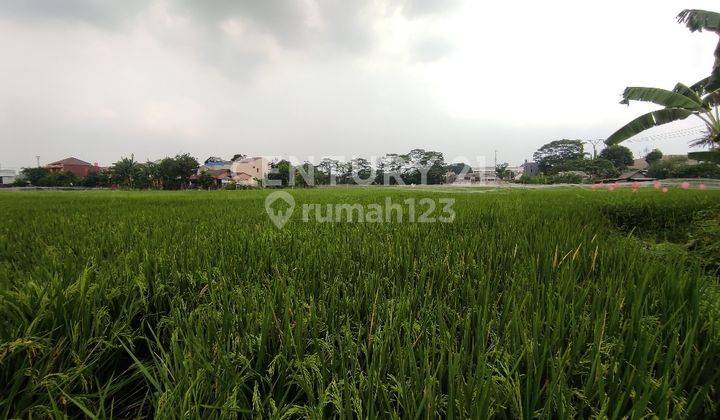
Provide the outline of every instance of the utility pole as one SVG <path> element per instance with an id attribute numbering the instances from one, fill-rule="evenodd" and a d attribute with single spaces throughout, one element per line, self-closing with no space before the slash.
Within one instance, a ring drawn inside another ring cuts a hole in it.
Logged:
<path id="1" fill-rule="evenodd" d="M 495 150 L 494 153 L 494 167 L 497 168 L 497 150 Z"/>

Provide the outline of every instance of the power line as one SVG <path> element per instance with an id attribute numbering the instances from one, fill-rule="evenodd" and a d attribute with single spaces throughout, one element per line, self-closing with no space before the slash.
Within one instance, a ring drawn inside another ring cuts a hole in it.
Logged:
<path id="1" fill-rule="evenodd" d="M 655 141 L 661 141 L 684 137 L 699 137 L 705 134 L 707 129 L 704 125 L 680 129 L 642 136 L 637 136 L 633 137 L 628 140 L 629 143 L 639 143 Z"/>

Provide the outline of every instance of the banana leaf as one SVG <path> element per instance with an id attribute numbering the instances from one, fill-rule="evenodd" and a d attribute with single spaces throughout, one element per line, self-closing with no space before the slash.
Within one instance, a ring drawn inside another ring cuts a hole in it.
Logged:
<path id="1" fill-rule="evenodd" d="M 695 114 L 695 112 L 690 110 L 678 108 L 669 108 L 648 113 L 637 118 L 620 129 L 610 136 L 605 142 L 608 145 L 618 144 L 650 128 L 685 119 Z"/>

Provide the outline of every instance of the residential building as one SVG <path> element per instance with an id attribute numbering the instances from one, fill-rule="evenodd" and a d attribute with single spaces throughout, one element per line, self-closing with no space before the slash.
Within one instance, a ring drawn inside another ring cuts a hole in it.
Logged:
<path id="1" fill-rule="evenodd" d="M 687 155 L 664 155 L 659 161 L 664 162 L 671 160 L 686 160 L 682 163 L 689 165 L 696 165 L 701 162 L 696 160 L 687 158 Z M 645 170 L 649 168 L 649 164 L 645 161 L 644 157 L 640 159 L 634 159 L 634 163 L 629 167 L 630 169 Z"/>
<path id="2" fill-rule="evenodd" d="M 244 172 L 240 172 L 240 173 L 235 174 L 232 179 L 236 182 L 237 185 L 246 186 L 257 186 L 258 182 L 255 178 L 248 174 Z"/>
<path id="3" fill-rule="evenodd" d="M 471 182 L 483 182 L 481 183 L 490 182 L 495 182 L 498 180 L 496 171 L 494 167 L 484 167 L 477 169 L 467 173 L 465 179 Z"/>
<path id="4" fill-rule="evenodd" d="M 4 170 L 0 170 L 0 185 L 9 185 L 14 183 L 16 179 L 16 172 L 13 170 L 6 169 Z"/>
<path id="5" fill-rule="evenodd" d="M 204 163 L 204 164 L 200 166 L 198 173 L 200 173 L 209 170 L 230 170 L 233 162 L 224 160 L 220 158 L 216 157 L 209 157 Z"/>
<path id="6" fill-rule="evenodd" d="M 230 169 L 234 180 L 240 185 L 257 186 L 268 176 L 270 168 L 270 162 L 266 159 L 262 157 L 253 157 L 239 160 L 232 162 Z"/>
<path id="7" fill-rule="evenodd" d="M 193 183 L 198 179 L 201 173 L 205 172 L 211 175 L 215 181 L 215 188 L 222 188 L 229 184 L 233 183 L 233 178 L 231 173 L 229 169 L 211 169 L 209 170 L 198 171 L 198 175 L 194 175 L 190 178 Z"/>
<path id="8" fill-rule="evenodd" d="M 629 167 L 629 169 L 633 169 L 638 170 L 638 171 L 647 169 L 649 166 L 647 162 L 644 158 L 639 158 L 641 159 L 634 159 L 634 160 L 633 164 Z"/>
<path id="9" fill-rule="evenodd" d="M 539 165 L 535 162 L 528 162 L 526 159 L 525 161 L 519 168 L 521 169 L 518 174 L 524 174 L 530 176 L 536 176 L 540 175 L 540 170 Z"/>
<path id="10" fill-rule="evenodd" d="M 100 169 L 97 163 L 92 164 L 73 157 L 71 157 L 59 161 L 53 162 L 45 166 L 45 169 L 51 172 L 70 172 L 81 178 L 85 177 L 90 173 L 96 173 L 100 171 Z"/>

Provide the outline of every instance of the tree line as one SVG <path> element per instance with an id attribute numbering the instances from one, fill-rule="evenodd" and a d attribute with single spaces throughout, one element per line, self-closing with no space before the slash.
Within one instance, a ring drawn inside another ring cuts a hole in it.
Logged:
<path id="1" fill-rule="evenodd" d="M 365 158 L 359 157 L 346 161 L 329 158 L 322 159 L 319 164 L 315 165 L 307 161 L 299 165 L 293 165 L 289 160 L 280 160 L 272 164 L 273 170 L 267 179 L 277 181 L 282 186 L 308 186 L 309 182 L 315 185 L 398 185 L 427 184 L 432 185 L 446 183 L 446 175 L 449 171 L 459 173 L 458 164 L 446 164 L 443 154 L 435 151 L 427 151 L 423 149 L 414 149 L 404 154 L 387 154 L 379 159 L 374 163 Z M 470 165 L 460 164 L 470 170 Z"/>
<path id="2" fill-rule="evenodd" d="M 166 189 L 170 190 L 186 188 L 190 185 L 190 178 L 197 173 L 199 166 L 197 159 L 187 154 L 180 154 L 173 157 L 168 157 L 156 162 L 136 162 L 133 157 L 122 158 L 106 170 L 92 171 L 85 177 L 81 178 L 71 172 L 52 172 L 43 167 L 29 168 L 22 169 L 16 182 L 16 186 L 24 186 L 28 185 L 46 187 L 71 187 L 78 186 L 92 188 L 117 186 L 126 188 L 149 189 Z"/>
<path id="3" fill-rule="evenodd" d="M 345 161 L 325 157 L 317 164 L 307 162 L 294 166 L 287 160 L 279 160 L 272 162 L 268 179 L 276 181 L 281 186 L 341 185 L 362 184 L 440 184 L 446 181 L 446 171 L 472 170 L 470 166 L 465 164 L 446 164 L 442 153 L 420 149 L 414 149 L 404 154 L 387 154 L 373 163 L 367 159 L 360 157 Z M 82 178 L 70 172 L 54 172 L 42 167 L 22 169 L 15 186 L 66 187 L 110 187 L 114 186 L 133 189 L 159 189 L 174 190 L 192 187 L 209 188 L 216 185 L 215 179 L 208 171 L 202 171 L 198 174 L 201 165 L 196 158 L 188 154 L 180 154 L 173 157 L 168 157 L 156 162 L 137 162 L 133 156 L 122 158 L 105 170 L 89 173 L 86 177 Z M 221 159 L 214 157 L 206 159 L 205 164 L 222 163 Z M 231 161 L 246 158 L 245 154 L 235 154 Z M 294 178 L 291 183 L 291 172 Z"/>

